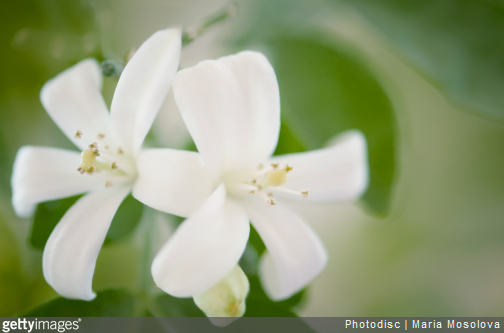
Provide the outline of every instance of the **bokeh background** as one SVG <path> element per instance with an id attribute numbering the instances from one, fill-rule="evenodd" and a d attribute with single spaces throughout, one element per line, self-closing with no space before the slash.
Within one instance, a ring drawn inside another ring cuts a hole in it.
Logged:
<path id="1" fill-rule="evenodd" d="M 39 91 L 46 80 L 88 56 L 121 64 L 127 53 L 158 29 L 178 25 L 189 31 L 220 15 L 224 18 L 206 29 L 183 49 L 181 69 L 203 60 L 250 49 L 264 52 L 277 72 L 282 102 L 282 129 L 277 154 L 326 147 L 340 133 L 350 128 L 363 131 L 368 141 L 371 186 L 359 202 L 317 205 L 305 204 L 297 207 L 322 238 L 331 256 L 326 270 L 288 306 L 289 311 L 305 316 L 502 316 L 504 309 L 504 37 L 504 6 L 498 0 L 245 0 L 232 3 L 226 0 L 140 0 L 25 0 L 0 2 L 0 316 L 26 314 L 59 315 L 58 296 L 44 281 L 41 270 L 41 250 L 61 203 L 51 203 L 40 207 L 38 221 L 16 218 L 12 206 L 10 180 L 15 153 L 22 145 L 43 145 L 74 149 L 45 112 L 39 101 Z M 141 306 L 146 294 L 159 293 L 150 280 L 149 259 L 173 228 L 173 219 L 147 209 L 138 214 L 140 221 L 110 237 L 99 256 L 93 285 L 106 301 L 97 305 L 92 315 L 191 315 L 183 309 L 192 305 L 165 298 L 157 303 L 159 312 Z M 183 148 L 192 146 L 169 96 L 149 136 L 147 145 Z M 247 268 L 261 247 L 251 245 L 242 264 L 253 280 L 254 268 Z M 110 102 L 117 77 L 105 78 L 104 97 Z M 266 306 L 262 315 L 286 315 Z M 133 294 L 125 298 L 109 288 L 120 288 Z M 76 307 L 85 314 L 85 305 L 78 303 Z M 158 239 L 147 237 L 154 229 Z"/>

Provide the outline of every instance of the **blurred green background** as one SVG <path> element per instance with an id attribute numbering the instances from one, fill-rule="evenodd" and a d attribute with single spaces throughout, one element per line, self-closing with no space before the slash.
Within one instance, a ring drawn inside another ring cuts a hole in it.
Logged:
<path id="1" fill-rule="evenodd" d="M 278 78 L 282 102 L 282 129 L 277 154 L 326 147 L 336 135 L 350 128 L 363 131 L 368 141 L 371 183 L 361 202 L 317 205 L 304 204 L 297 207 L 322 238 L 331 256 L 327 268 L 307 289 L 288 304 L 270 304 L 262 315 L 286 315 L 280 308 L 306 316 L 502 316 L 504 306 L 504 5 L 498 0 L 274 0 L 236 1 L 236 14 L 212 26 L 183 50 L 181 68 L 196 64 L 199 60 L 214 58 L 247 49 L 263 51 L 273 65 Z M 42 145 L 74 149 L 42 108 L 38 96 L 45 81 L 87 56 L 120 63 L 126 54 L 158 29 L 176 25 L 190 30 L 229 8 L 229 1 L 219 0 L 162 1 L 104 0 L 69 1 L 61 0 L 0 0 L 1 81 L 0 87 L 0 317 L 18 314 L 57 315 L 68 304 L 54 302 L 38 307 L 58 295 L 45 283 L 41 271 L 41 245 L 45 240 L 43 232 L 32 233 L 34 221 L 16 218 L 10 203 L 12 166 L 17 150 L 24 145 Z M 145 209 L 137 228 L 120 231 L 121 220 L 114 221 L 116 233 L 100 252 L 93 285 L 101 300 L 91 313 L 82 304 L 74 305 L 81 315 L 194 315 L 193 304 L 164 297 L 156 300 L 157 311 L 141 307 L 143 297 L 161 292 L 151 286 L 149 258 L 170 233 L 170 217 Z M 191 145 L 180 119 L 173 115 L 173 104 L 169 97 L 146 144 L 183 148 Z M 254 237 L 242 263 L 251 280 L 255 281 L 254 263 L 261 246 Z M 117 78 L 105 78 L 104 97 L 110 101 Z M 252 283 L 251 298 L 255 295 L 262 302 L 259 287 Z M 39 208 L 50 210 L 44 216 L 50 220 L 55 214 L 50 205 Z M 155 227 L 159 239 L 145 238 Z M 250 301 L 250 314 L 261 307 Z"/>

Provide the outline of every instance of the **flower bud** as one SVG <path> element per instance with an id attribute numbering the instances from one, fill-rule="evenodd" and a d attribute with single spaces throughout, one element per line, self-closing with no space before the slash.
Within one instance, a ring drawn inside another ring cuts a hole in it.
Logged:
<path id="1" fill-rule="evenodd" d="M 245 300 L 249 291 L 249 281 L 241 268 L 237 265 L 233 269 L 225 278 L 208 290 L 198 295 L 193 296 L 194 301 L 199 308 L 209 317 L 228 317 L 226 318 L 209 318 L 216 326 L 225 326 L 234 320 L 232 317 L 236 318 L 243 316 L 245 309 Z"/>

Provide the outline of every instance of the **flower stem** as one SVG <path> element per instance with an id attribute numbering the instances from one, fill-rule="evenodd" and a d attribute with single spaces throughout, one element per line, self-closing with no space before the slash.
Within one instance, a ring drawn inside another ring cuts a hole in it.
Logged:
<path id="1" fill-rule="evenodd" d="M 185 46 L 187 45 L 203 34 L 211 27 L 236 15 L 236 2 L 234 1 L 224 8 L 224 9 L 203 21 L 199 26 L 185 30 L 182 35 L 182 45 Z"/>

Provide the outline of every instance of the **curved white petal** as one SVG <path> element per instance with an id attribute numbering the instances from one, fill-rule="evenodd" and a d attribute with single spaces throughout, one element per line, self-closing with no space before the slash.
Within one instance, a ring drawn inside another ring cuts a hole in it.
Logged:
<path id="1" fill-rule="evenodd" d="M 229 168 L 246 166 L 247 162 L 249 143 L 249 115 L 245 106 L 243 96 L 239 86 L 233 74 L 229 68 L 220 62 L 208 60 L 200 63 L 194 67 L 180 71 L 177 75 L 173 87 L 175 100 L 180 110 L 183 119 L 206 165 L 214 172 Z"/>
<path id="2" fill-rule="evenodd" d="M 222 184 L 193 215 L 182 223 L 175 233 L 162 248 L 154 259 L 152 266 L 152 275 L 157 286 L 166 292 L 176 297 L 188 297 L 202 293 L 223 279 L 236 265 L 244 250 L 249 234 L 249 224 L 247 216 L 241 207 L 226 199 L 226 191 Z"/>
<path id="3" fill-rule="evenodd" d="M 250 198 L 244 203 L 251 222 L 261 237 L 269 253 L 263 256 L 260 267 L 260 274 L 265 290 L 273 300 L 279 300 L 287 298 L 300 290 L 316 276 L 320 273 L 327 263 L 327 254 L 320 239 L 313 231 L 301 218 L 286 207 L 279 204 L 274 206 L 266 206 L 263 201 L 257 198 Z"/>
<path id="4" fill-rule="evenodd" d="M 255 163 L 261 163 L 272 155 L 277 145 L 280 126 L 280 101 L 278 85 L 274 71 L 272 67 L 266 58 L 262 53 L 250 51 L 244 51 L 234 55 L 220 58 L 218 60 L 226 65 L 233 73 L 238 83 L 243 94 L 244 101 L 249 113 L 251 130 L 251 149 L 248 153 L 254 155 Z"/>
<path id="5" fill-rule="evenodd" d="M 76 152 L 53 148 L 24 146 L 18 152 L 14 163 L 11 184 L 13 192 L 13 196 L 12 200 L 14 209 L 19 216 L 26 217 L 30 216 L 34 211 L 36 204 L 46 201 L 53 200 L 75 195 L 86 192 L 100 189 L 104 187 L 104 181 L 97 178 L 86 175 L 81 175 L 77 170 L 80 164 L 80 154 Z"/>
<path id="6" fill-rule="evenodd" d="M 142 150 L 137 157 L 137 163 L 138 177 L 133 188 L 133 196 L 138 200 L 152 208 L 172 214 L 187 217 L 199 208 L 203 203 L 212 193 L 215 188 L 215 183 L 208 173 L 202 162 L 199 153 L 178 150 L 166 149 L 150 149 L 148 150 Z"/>
<path id="7" fill-rule="evenodd" d="M 109 114 L 105 103 L 101 95 L 102 76 L 100 67 L 95 59 L 86 59 L 66 70 L 46 83 L 42 88 L 40 97 L 43 105 L 47 112 L 58 126 L 69 139 L 80 148 L 83 149 L 91 143 L 96 141 L 98 134 L 107 132 L 109 125 Z M 75 138 L 77 131 L 84 133 L 80 139 Z"/>
<path id="8" fill-rule="evenodd" d="M 74 299 L 91 300 L 96 296 L 92 289 L 92 280 L 97 257 L 115 213 L 123 200 L 129 192 L 129 187 L 105 189 L 87 195 L 78 200 L 66 213 L 51 234 L 44 249 L 43 258 L 43 271 L 46 281 L 61 295 L 67 298 Z"/>
<path id="9" fill-rule="evenodd" d="M 157 32 L 144 42 L 127 64 L 118 82 L 111 106 L 111 119 L 112 133 L 125 152 L 133 154 L 137 152 L 150 128 L 155 117 L 169 90 L 178 66 L 181 47 L 181 29 L 165 29 Z"/>
<path id="10" fill-rule="evenodd" d="M 362 133 L 355 131 L 349 131 L 339 136 L 338 141 L 333 147 L 301 153 L 283 155 L 274 157 L 271 161 L 275 163 L 286 163 L 293 168 L 288 174 L 284 187 L 295 190 L 309 190 L 309 201 L 325 201 L 357 199 L 366 189 L 368 184 L 368 173 L 366 141 Z M 300 196 L 284 195 L 280 193 L 278 195 L 287 198 L 301 198 Z"/>

